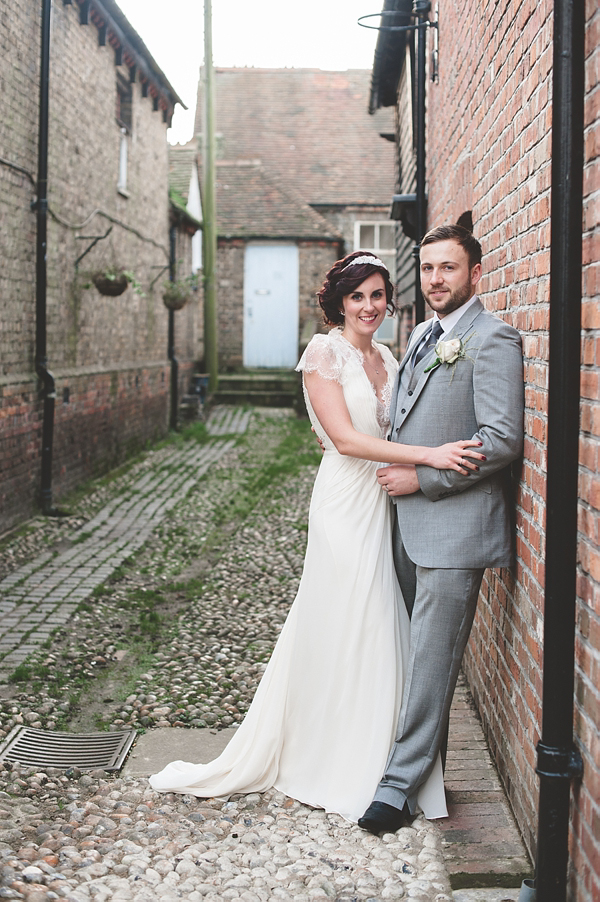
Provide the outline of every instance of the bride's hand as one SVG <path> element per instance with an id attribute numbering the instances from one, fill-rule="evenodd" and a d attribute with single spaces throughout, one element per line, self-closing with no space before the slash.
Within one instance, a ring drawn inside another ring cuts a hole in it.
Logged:
<path id="1" fill-rule="evenodd" d="M 464 475 L 469 475 L 470 470 L 478 471 L 479 467 L 475 461 L 485 461 L 486 457 L 478 451 L 473 450 L 473 446 L 482 448 L 482 443 L 476 440 L 463 440 L 446 444 L 430 449 L 431 453 L 428 465 L 438 469 L 450 469 L 455 470 Z"/>

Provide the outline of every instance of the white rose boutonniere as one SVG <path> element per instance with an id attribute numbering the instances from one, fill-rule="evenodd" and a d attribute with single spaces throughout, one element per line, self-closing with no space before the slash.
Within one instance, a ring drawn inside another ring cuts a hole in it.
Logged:
<path id="1" fill-rule="evenodd" d="M 436 356 L 434 360 L 424 371 L 425 373 L 436 368 L 442 364 L 450 365 L 454 369 L 458 361 L 467 358 L 473 360 L 467 353 L 467 349 L 470 341 L 475 333 L 471 333 L 463 342 L 460 338 L 440 339 L 435 346 L 435 352 Z"/>
<path id="2" fill-rule="evenodd" d="M 442 341 L 444 340 L 439 340 L 435 348 L 436 355 L 442 363 L 453 364 L 461 355 L 462 347 L 460 339 L 455 338 Z"/>

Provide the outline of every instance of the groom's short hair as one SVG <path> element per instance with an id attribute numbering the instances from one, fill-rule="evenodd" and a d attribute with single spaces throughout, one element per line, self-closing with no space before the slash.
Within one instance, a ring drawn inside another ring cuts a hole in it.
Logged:
<path id="1" fill-rule="evenodd" d="M 469 230 L 457 224 L 449 225 L 439 226 L 428 231 L 421 241 L 420 247 L 439 242 L 449 240 L 455 241 L 464 249 L 468 256 L 470 270 L 477 264 L 480 264 L 482 259 L 482 249 L 480 243 Z"/>

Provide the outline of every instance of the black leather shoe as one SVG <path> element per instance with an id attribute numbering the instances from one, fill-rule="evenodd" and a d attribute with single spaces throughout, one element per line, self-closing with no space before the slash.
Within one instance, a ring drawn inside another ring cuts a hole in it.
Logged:
<path id="1" fill-rule="evenodd" d="M 397 808 L 382 802 L 374 801 L 358 821 L 358 826 L 376 835 L 386 832 L 394 833 L 401 827 L 411 823 L 415 818 L 410 812 L 406 802 L 401 810 Z"/>

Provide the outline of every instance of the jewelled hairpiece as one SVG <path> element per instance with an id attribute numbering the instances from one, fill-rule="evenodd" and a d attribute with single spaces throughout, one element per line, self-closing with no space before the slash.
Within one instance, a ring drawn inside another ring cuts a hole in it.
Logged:
<path id="1" fill-rule="evenodd" d="M 374 256 L 368 255 L 362 255 L 353 259 L 343 268 L 341 272 L 345 271 L 345 270 L 354 265 L 363 264 L 369 263 L 383 268 L 388 272 L 388 268 L 384 262 L 378 258 Z"/>

